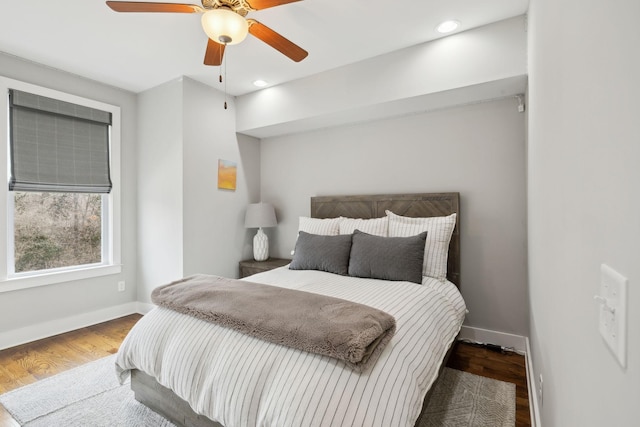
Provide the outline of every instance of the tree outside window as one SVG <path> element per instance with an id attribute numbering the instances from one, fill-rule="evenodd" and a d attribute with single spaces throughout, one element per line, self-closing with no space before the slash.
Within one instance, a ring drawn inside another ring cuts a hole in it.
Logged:
<path id="1" fill-rule="evenodd" d="M 101 217 L 102 207 L 102 196 L 98 194 L 31 192 L 15 192 L 14 219 L 14 256 L 16 273 L 100 263 L 102 259 L 102 221 Z"/>

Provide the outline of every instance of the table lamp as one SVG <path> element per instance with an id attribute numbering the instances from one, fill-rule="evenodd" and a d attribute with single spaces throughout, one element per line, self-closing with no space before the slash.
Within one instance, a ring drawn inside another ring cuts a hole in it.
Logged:
<path id="1" fill-rule="evenodd" d="M 260 203 L 250 204 L 247 209 L 245 219 L 245 228 L 259 228 L 253 240 L 253 247 L 254 259 L 257 261 L 266 261 L 269 257 L 269 252 L 268 237 L 262 230 L 263 227 L 275 227 L 277 224 L 274 208 L 270 203 Z"/>

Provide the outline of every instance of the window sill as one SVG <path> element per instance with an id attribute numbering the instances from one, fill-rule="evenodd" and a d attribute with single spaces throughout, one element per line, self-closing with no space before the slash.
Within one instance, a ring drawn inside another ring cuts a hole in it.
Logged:
<path id="1" fill-rule="evenodd" d="M 86 279 L 110 275 L 119 274 L 122 269 L 120 264 L 115 265 L 104 265 L 61 271 L 42 273 L 36 275 L 10 278 L 0 281 L 0 293 L 26 289 L 36 287 L 60 283 Z"/>

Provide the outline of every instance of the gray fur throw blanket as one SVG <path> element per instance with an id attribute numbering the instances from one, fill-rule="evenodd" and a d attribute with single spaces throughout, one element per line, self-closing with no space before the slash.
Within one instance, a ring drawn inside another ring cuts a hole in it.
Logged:
<path id="1" fill-rule="evenodd" d="M 394 317 L 380 310 L 364 305 L 332 297 L 302 291 L 208 275 L 194 275 L 154 289 L 150 298 L 156 305 L 221 325 L 266 341 L 342 360 L 350 367 L 359 372 L 363 372 L 376 361 L 380 353 L 395 333 L 396 323 Z"/>

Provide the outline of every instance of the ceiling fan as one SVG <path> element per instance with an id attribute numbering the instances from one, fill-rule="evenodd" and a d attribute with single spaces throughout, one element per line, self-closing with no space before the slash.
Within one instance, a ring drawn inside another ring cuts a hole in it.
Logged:
<path id="1" fill-rule="evenodd" d="M 209 38 L 203 64 L 215 66 L 221 65 L 226 45 L 239 44 L 246 36 L 248 32 L 277 50 L 297 63 L 307 57 L 308 52 L 303 49 L 268 27 L 253 19 L 244 18 L 249 12 L 295 2 L 301 0 L 201 0 L 202 6 L 190 4 L 174 3 L 111 1 L 106 1 L 107 5 L 116 12 L 150 12 L 173 13 L 201 13 L 203 28 Z"/>

